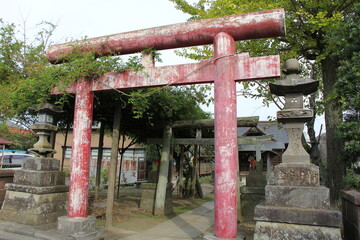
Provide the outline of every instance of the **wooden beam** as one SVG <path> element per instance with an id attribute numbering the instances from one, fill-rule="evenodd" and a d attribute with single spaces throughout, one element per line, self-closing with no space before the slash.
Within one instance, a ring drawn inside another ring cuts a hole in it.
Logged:
<path id="1" fill-rule="evenodd" d="M 76 51 L 91 52 L 98 56 L 127 54 L 136 53 L 146 49 L 152 48 L 157 50 L 161 50 L 201 45 L 212 44 L 215 36 L 221 32 L 225 32 L 233 37 L 235 41 L 253 39 L 285 36 L 285 14 L 284 9 L 274 9 L 270 10 L 227 16 L 218 18 L 206 19 L 140 30 L 87 39 L 73 42 L 54 45 L 47 50 L 46 56 L 51 63 L 61 63 L 68 53 Z"/>
<path id="2" fill-rule="evenodd" d="M 122 72 L 108 72 L 99 78 L 92 81 L 91 91 L 112 91 L 115 89 L 128 89 L 141 88 L 158 87 L 170 85 L 174 86 L 179 85 L 214 83 L 214 59 L 208 59 L 201 62 L 197 63 L 156 67 L 148 67 L 142 70 L 129 70 Z M 277 55 L 251 58 L 248 53 L 242 53 L 233 55 L 233 70 L 234 72 L 233 77 L 235 81 L 247 81 L 272 78 L 276 78 L 280 76 L 280 56 Z M 76 87 L 76 82 L 70 84 L 66 91 L 69 93 L 75 93 Z M 62 94 L 56 87 L 52 92 L 53 95 Z"/>
<path id="3" fill-rule="evenodd" d="M 176 145 L 214 145 L 214 138 L 203 138 L 199 139 L 193 138 L 174 138 L 172 139 L 171 140 L 171 144 Z M 264 142 L 271 141 L 273 136 L 272 134 L 270 135 L 257 136 L 245 137 L 238 137 L 238 145 L 255 145 L 257 141 L 262 142 Z M 147 140 L 147 144 L 162 144 L 163 140 L 160 138 L 148 138 Z"/>
<path id="4" fill-rule="evenodd" d="M 214 119 L 203 119 L 199 120 L 189 120 L 177 121 L 171 126 L 174 128 L 207 128 L 214 127 Z M 258 115 L 253 117 L 241 117 L 237 118 L 237 126 L 240 127 L 255 127 L 258 123 L 259 119 Z"/>

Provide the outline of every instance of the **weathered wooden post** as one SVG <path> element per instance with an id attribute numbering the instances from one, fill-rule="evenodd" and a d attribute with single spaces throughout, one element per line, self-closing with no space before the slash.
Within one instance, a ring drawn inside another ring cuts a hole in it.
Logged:
<path id="1" fill-rule="evenodd" d="M 84 79 L 77 82 L 75 104 L 73 134 L 73 142 L 71 160 L 70 173 L 69 198 L 68 216 L 71 218 L 75 217 L 86 218 L 88 215 L 88 187 L 91 144 L 92 118 L 93 102 L 93 94 L 91 91 L 91 81 L 88 79 Z"/>
<path id="2" fill-rule="evenodd" d="M 98 149 L 98 153 L 96 165 L 96 170 L 95 189 L 95 199 L 97 200 L 99 199 L 100 191 L 100 190 L 101 170 L 103 157 L 103 153 L 104 137 L 104 124 L 102 121 L 100 126 L 99 133 Z"/>
<path id="3" fill-rule="evenodd" d="M 160 215 L 158 216 L 166 215 L 165 212 L 166 211 L 165 204 L 166 195 L 168 187 L 169 162 L 170 149 L 171 145 L 170 142 L 172 134 L 172 129 L 170 125 L 164 126 L 163 140 L 160 165 L 159 175 L 156 192 L 154 211 L 154 215 Z"/>
<path id="4" fill-rule="evenodd" d="M 191 185 L 191 197 L 195 197 L 196 196 L 197 188 L 198 177 L 197 170 L 197 166 L 199 159 L 199 153 L 200 147 L 199 145 L 195 145 L 194 148 L 194 153 L 192 169 L 192 173 L 191 180 L 192 180 Z M 196 139 L 201 139 L 202 135 L 202 133 L 201 129 L 196 129 Z"/>
<path id="5" fill-rule="evenodd" d="M 179 196 L 182 197 L 183 197 L 183 190 L 184 184 L 183 177 L 183 173 L 184 167 L 183 169 L 185 157 L 185 152 L 184 145 L 181 145 L 180 148 L 180 161 L 179 165 L 180 163 L 179 170 Z"/>
<path id="6" fill-rule="evenodd" d="M 238 155 L 236 109 L 236 84 L 234 80 L 232 63 L 235 52 L 235 43 L 233 37 L 225 33 L 220 33 L 215 37 L 214 44 L 215 70 L 214 90 L 215 88 L 215 181 L 215 217 L 214 236 L 224 238 L 235 238 L 237 235 L 237 208 L 238 186 L 237 178 L 238 170 Z"/>
<path id="7" fill-rule="evenodd" d="M 120 105 L 116 107 L 114 114 L 113 132 L 112 136 L 111 155 L 109 173 L 109 182 L 107 195 L 106 216 L 105 228 L 112 228 L 113 216 L 114 195 L 115 190 L 116 180 L 116 174 L 118 158 L 118 154 L 120 135 L 121 112 L 121 107 Z M 120 174 L 119 177 L 121 176 Z"/>
<path id="8" fill-rule="evenodd" d="M 70 174 L 69 195 L 68 216 L 59 217 L 58 222 L 58 230 L 70 234 L 86 233 L 86 237 L 95 237 L 97 234 L 96 230 L 95 217 L 88 216 L 88 191 L 89 173 L 91 150 L 91 139 L 93 110 L 93 94 L 91 90 L 92 83 L 90 79 L 81 79 L 76 84 L 76 92 L 73 131 L 73 142 L 71 159 Z"/>

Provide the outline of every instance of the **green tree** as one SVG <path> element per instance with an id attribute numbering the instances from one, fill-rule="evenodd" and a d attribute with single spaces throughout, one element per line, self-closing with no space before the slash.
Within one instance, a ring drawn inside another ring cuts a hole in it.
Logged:
<path id="1" fill-rule="evenodd" d="M 176 4 L 176 7 L 182 11 L 191 15 L 190 20 L 202 19 L 269 9 L 274 8 L 284 8 L 286 12 L 286 24 L 287 32 L 286 36 L 274 39 L 265 39 L 237 42 L 237 51 L 248 51 L 255 55 L 281 54 L 283 60 L 293 57 L 297 57 L 303 62 L 313 64 L 314 68 L 313 76 L 322 81 L 322 92 L 324 99 L 325 115 L 327 139 L 327 162 L 328 168 L 327 185 L 330 187 L 332 200 L 338 199 L 338 190 L 342 188 L 343 184 L 343 180 L 344 166 L 340 157 L 341 141 L 336 132 L 337 127 L 342 121 L 342 111 L 338 99 L 334 98 L 334 87 L 337 80 L 337 71 L 339 64 L 339 58 L 336 51 L 340 43 L 334 41 L 331 37 L 333 32 L 339 32 L 343 19 L 354 11 L 353 7 L 357 0 L 326 0 L 322 1 L 310 0 L 263 0 L 255 1 L 233 0 L 200 0 L 193 4 L 186 3 L 186 0 L 169 0 Z M 193 48 L 179 53 L 183 55 L 194 58 L 211 57 L 209 47 L 205 47 L 201 49 Z M 257 82 L 244 85 L 245 90 L 253 84 L 257 84 L 263 87 L 257 87 L 257 94 L 251 96 L 265 96 L 265 100 L 277 101 L 268 93 L 266 84 Z"/>
<path id="2" fill-rule="evenodd" d="M 43 91 L 51 87 L 51 82 L 43 81 L 42 74 L 48 65 L 47 59 L 44 54 L 50 38 L 55 28 L 53 24 L 47 22 L 43 22 L 38 25 L 39 32 L 30 44 L 26 39 L 26 32 L 22 32 L 24 41 L 19 39 L 21 33 L 17 31 L 15 25 L 6 23 L 0 18 L 0 108 L 0 113 L 9 118 L 16 117 L 22 120 L 22 125 L 30 126 L 32 118 L 27 113 L 27 108 L 34 104 L 42 102 L 49 97 L 48 91 Z"/>
<path id="3" fill-rule="evenodd" d="M 350 188 L 353 187 L 360 191 L 360 183 L 359 178 L 354 175 L 353 171 L 356 170 L 357 174 L 360 174 L 360 169 L 358 165 L 360 162 L 360 70 L 360 42 L 359 38 L 360 32 L 360 4 L 356 4 L 355 13 L 348 16 L 344 24 L 345 31 L 338 33 L 334 38 L 342 37 L 344 39 L 342 47 L 339 52 L 340 59 L 340 64 L 338 73 L 339 79 L 336 84 L 336 90 L 337 96 L 340 100 L 341 107 L 344 113 L 344 121 L 338 128 L 339 135 L 344 143 L 344 147 L 342 153 L 342 158 L 348 168 L 345 180 L 346 187 Z M 346 32 L 345 37 L 343 32 Z"/>
<path id="4" fill-rule="evenodd" d="M 25 151 L 33 147 L 37 140 L 37 138 L 36 134 L 31 132 L 23 131 L 20 129 L 15 130 L 11 131 L 9 127 L 6 125 L 6 121 L 4 121 L 0 123 L 0 136 L 5 139 L 11 141 L 11 146 L 10 144 L 9 149 L 17 150 L 21 150 Z"/>
<path id="5" fill-rule="evenodd" d="M 28 126 L 32 125 L 34 113 L 28 111 L 30 106 L 48 101 L 60 105 L 66 112 L 59 117 L 59 125 L 65 128 L 73 122 L 74 98 L 66 92 L 69 84 L 85 77 L 95 80 L 105 72 L 132 70 L 144 71 L 139 56 L 131 57 L 127 62 L 123 62 L 120 57 L 99 57 L 91 53 L 81 53 L 81 46 L 77 47 L 75 51 L 65 56 L 67 60 L 58 65 L 50 65 L 45 56 L 45 50 L 55 26 L 48 23 L 43 23 L 51 29 L 42 29 L 36 36 L 37 40 L 30 45 L 26 42 L 17 38 L 15 25 L 1 22 L 0 35 L 0 92 L 0 113 L 6 117 L 19 119 Z M 106 92 L 95 93 L 94 110 L 94 121 L 104 123 L 110 130 L 112 126 L 113 112 L 116 106 L 120 105 L 123 107 L 124 131 L 138 141 L 145 142 L 146 134 L 156 130 L 158 126 L 162 132 L 162 125 L 166 122 L 171 122 L 176 120 L 205 118 L 210 116 L 200 109 L 198 102 L 204 102 L 207 96 L 205 91 L 201 88 L 169 87 L 161 88 Z M 49 93 L 56 87 L 65 94 L 54 96 Z M 154 52 L 155 58 L 158 58 L 158 54 Z M 147 48 L 147 52 L 152 50 Z"/>

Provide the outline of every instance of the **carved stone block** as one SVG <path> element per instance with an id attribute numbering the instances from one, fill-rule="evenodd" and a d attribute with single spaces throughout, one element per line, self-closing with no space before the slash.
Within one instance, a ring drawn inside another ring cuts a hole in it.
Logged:
<path id="1" fill-rule="evenodd" d="M 274 176 L 275 174 L 275 184 L 285 186 L 319 186 L 320 184 L 319 173 L 319 169 L 316 165 L 312 164 L 292 164 L 286 163 L 288 164 L 280 164 L 275 167 Z"/>
<path id="2" fill-rule="evenodd" d="M 284 109 L 286 110 L 278 111 L 277 114 L 277 118 L 279 122 L 283 123 L 294 122 L 298 122 L 299 120 L 304 121 L 308 121 L 312 119 L 313 117 L 313 110 L 309 109 Z"/>
<path id="3" fill-rule="evenodd" d="M 56 223 L 59 216 L 66 215 L 67 211 L 67 202 L 68 192 L 47 194 L 40 195 L 22 192 L 8 191 L 6 193 L 5 199 L 1 210 L 0 219 L 8 221 L 36 226 L 41 226 L 43 229 L 55 227 L 54 223 Z"/>
<path id="4" fill-rule="evenodd" d="M 18 170 L 15 172 L 14 179 L 14 183 L 23 185 L 38 186 L 50 186 L 61 185 L 65 185 L 65 176 L 64 172 L 58 171 L 38 171 L 22 170 Z"/>
<path id="5" fill-rule="evenodd" d="M 312 208 L 326 209 L 330 208 L 330 204 L 329 189 L 321 186 L 317 187 L 312 187 L 290 186 L 283 186 L 269 185 L 265 187 L 266 205 L 275 206 L 291 207 Z"/>
<path id="6" fill-rule="evenodd" d="M 25 170 L 45 171 L 58 171 L 60 168 L 60 161 L 56 159 L 51 158 L 31 157 L 32 158 L 28 158 L 24 159 L 24 161 L 22 169 Z"/>

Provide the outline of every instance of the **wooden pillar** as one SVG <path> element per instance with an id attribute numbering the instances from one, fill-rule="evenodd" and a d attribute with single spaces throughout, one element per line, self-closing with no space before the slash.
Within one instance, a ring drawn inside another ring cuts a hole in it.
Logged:
<path id="1" fill-rule="evenodd" d="M 164 215 L 165 205 L 166 192 L 168 180 L 169 166 L 170 146 L 170 142 L 172 134 L 172 128 L 168 124 L 164 129 L 163 138 L 163 142 L 161 156 L 161 160 L 160 164 L 159 175 L 156 192 L 154 211 L 154 215 L 160 215 L 158 216 Z"/>
<path id="2" fill-rule="evenodd" d="M 98 150 L 97 162 L 96 169 L 95 189 L 95 198 L 96 200 L 99 199 L 100 184 L 101 176 L 101 166 L 103 155 L 103 151 L 104 133 L 104 124 L 102 121 L 100 127 L 99 131 L 99 135 Z"/>
<path id="3" fill-rule="evenodd" d="M 199 152 L 199 145 L 195 145 L 194 148 L 195 148 L 194 151 L 193 163 L 192 170 L 192 175 L 191 180 L 192 178 L 191 193 L 191 197 L 195 197 L 196 193 L 196 183 L 197 179 L 196 175 L 198 158 Z M 196 129 L 196 139 L 201 139 L 202 135 L 201 129 Z"/>
<path id="4" fill-rule="evenodd" d="M 115 190 L 116 174 L 118 157 L 118 153 L 120 134 L 121 109 L 120 105 L 115 110 L 114 116 L 113 131 L 112 142 L 111 151 L 111 155 L 109 172 L 109 178 L 108 189 L 107 198 L 106 213 L 106 217 L 105 228 L 109 228 L 112 227 L 113 215 L 113 210 L 114 198 Z"/>
<path id="5" fill-rule="evenodd" d="M 258 162 L 257 167 L 258 168 L 257 171 L 262 172 L 263 170 L 263 162 L 261 158 L 261 144 L 257 139 L 256 141 L 255 149 L 256 151 L 256 161 Z"/>
<path id="6" fill-rule="evenodd" d="M 215 237 L 224 238 L 235 238 L 237 235 L 237 214 L 238 184 L 237 180 L 238 172 L 238 157 L 237 130 L 236 107 L 236 88 L 233 76 L 233 54 L 235 54 L 235 46 L 234 39 L 229 35 L 225 33 L 220 33 L 215 36 L 214 43 L 215 71 L 214 83 L 215 97 L 215 216 L 214 233 Z"/>
<path id="7" fill-rule="evenodd" d="M 273 177 L 272 166 L 271 157 L 271 153 L 269 152 L 268 151 L 266 155 L 267 157 L 267 172 L 266 174 L 267 184 L 273 184 L 273 179 L 272 181 Z"/>
<path id="8" fill-rule="evenodd" d="M 185 149 L 184 145 L 181 145 L 180 148 L 180 159 L 179 176 L 179 196 L 182 197 L 183 195 L 183 189 L 184 185 L 183 178 L 183 169 L 185 158 L 185 154 L 184 149 Z"/>
<path id="9" fill-rule="evenodd" d="M 74 117 L 73 134 L 73 140 L 71 160 L 69 192 L 68 218 L 86 218 L 88 215 L 88 189 L 89 173 L 91 149 L 91 134 L 92 128 L 93 106 L 93 94 L 90 90 L 92 85 L 90 79 L 85 79 L 77 81 L 76 91 Z"/>

